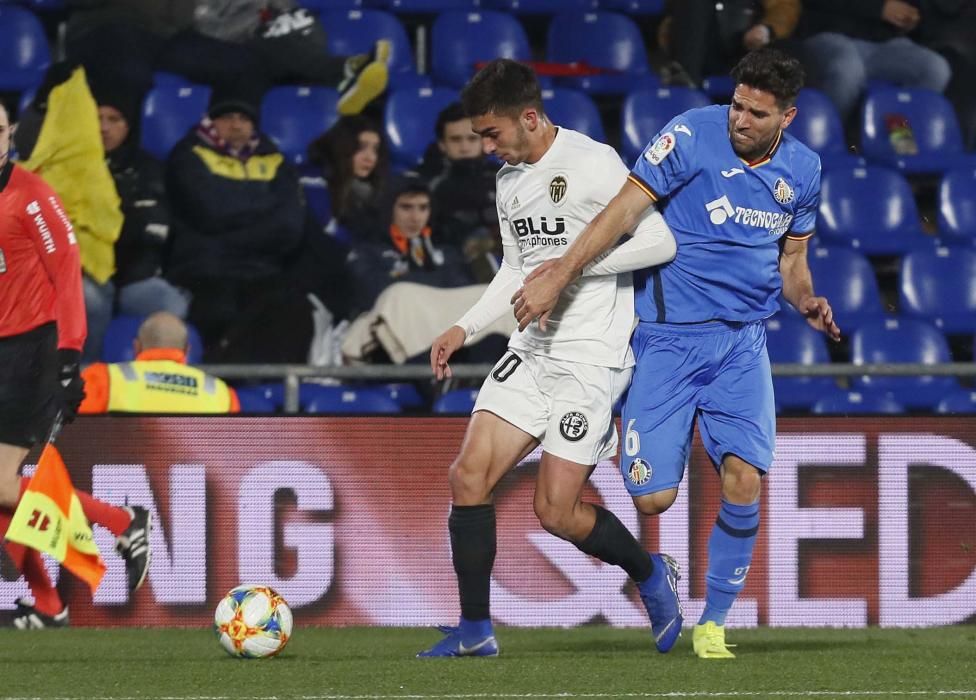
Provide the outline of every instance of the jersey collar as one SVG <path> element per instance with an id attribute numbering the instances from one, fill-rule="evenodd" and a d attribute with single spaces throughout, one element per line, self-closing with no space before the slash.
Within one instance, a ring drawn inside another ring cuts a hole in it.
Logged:
<path id="1" fill-rule="evenodd" d="M 174 348 L 156 348 L 143 351 L 136 356 L 136 361 L 154 361 L 167 360 L 177 362 L 181 364 L 186 364 L 187 362 L 185 353 L 181 350 Z"/>
<path id="2" fill-rule="evenodd" d="M 8 159 L 8 160 L 0 170 L 0 193 L 6 188 L 12 173 L 13 167 L 13 162 Z"/>
<path id="3" fill-rule="evenodd" d="M 775 154 L 782 141 L 783 130 L 780 130 L 775 138 L 773 143 L 765 155 L 754 161 L 747 161 L 741 157 L 738 159 L 751 168 L 758 167 L 765 164 L 771 160 Z"/>

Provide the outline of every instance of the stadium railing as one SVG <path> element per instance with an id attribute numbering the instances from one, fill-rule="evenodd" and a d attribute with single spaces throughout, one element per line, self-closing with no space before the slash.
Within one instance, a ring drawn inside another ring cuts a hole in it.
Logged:
<path id="1" fill-rule="evenodd" d="M 299 413 L 299 387 L 303 381 L 330 379 L 346 382 L 398 381 L 424 381 L 432 379 L 430 369 L 425 365 L 369 365 L 334 367 L 282 364 L 248 365 L 214 364 L 200 366 L 205 371 L 228 381 L 247 380 L 282 381 L 284 386 L 284 413 Z M 850 363 L 836 363 L 813 365 L 794 363 L 772 364 L 773 375 L 779 377 L 849 377 L 869 375 L 888 376 L 941 376 L 976 377 L 976 363 L 956 363 L 939 364 L 895 363 L 854 364 Z M 484 379 L 492 369 L 492 364 L 451 365 L 453 379 Z"/>

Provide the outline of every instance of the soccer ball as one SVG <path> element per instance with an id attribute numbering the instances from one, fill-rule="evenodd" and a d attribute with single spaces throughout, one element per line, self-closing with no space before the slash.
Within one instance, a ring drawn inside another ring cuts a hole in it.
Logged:
<path id="1" fill-rule="evenodd" d="M 233 589 L 221 600 L 216 609 L 214 619 L 214 628 L 221 645 L 227 653 L 236 658 L 251 659 L 274 656 L 282 651 L 291 637 L 293 621 L 291 610 L 283 598 L 270 587 L 257 585 L 242 585 Z"/>

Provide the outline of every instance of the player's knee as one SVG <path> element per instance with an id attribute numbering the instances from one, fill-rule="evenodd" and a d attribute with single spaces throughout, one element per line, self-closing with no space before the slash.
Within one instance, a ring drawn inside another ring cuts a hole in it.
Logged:
<path id="1" fill-rule="evenodd" d="M 743 504 L 753 503 L 760 498 L 762 482 L 760 471 L 750 465 L 743 463 L 742 468 L 724 469 L 722 476 L 722 496 L 727 502 Z"/>
<path id="2" fill-rule="evenodd" d="M 490 497 L 490 489 L 488 483 L 487 469 L 470 459 L 462 456 L 457 458 L 451 466 L 449 472 L 449 482 L 452 494 L 453 502 L 458 505 L 475 505 L 483 503 Z"/>
<path id="3" fill-rule="evenodd" d="M 572 526 L 573 522 L 572 511 L 548 500 L 544 497 L 536 497 L 534 501 L 534 511 L 542 527 L 551 534 L 568 540 L 572 534 Z"/>
<path id="4" fill-rule="evenodd" d="M 635 497 L 634 502 L 639 512 L 644 515 L 657 515 L 662 513 L 669 509 L 676 499 L 678 492 L 677 488 L 666 490 Z"/>

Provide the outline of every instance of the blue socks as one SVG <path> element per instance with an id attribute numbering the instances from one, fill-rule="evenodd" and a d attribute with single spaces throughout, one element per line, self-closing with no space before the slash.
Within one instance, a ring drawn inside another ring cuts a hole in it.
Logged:
<path id="1" fill-rule="evenodd" d="M 724 625 L 727 614 L 738 594 L 744 587 L 752 556 L 759 523 L 759 502 L 747 505 L 729 504 L 724 498 L 709 541 L 709 561 L 706 576 L 706 604 L 699 625 L 710 621 L 720 626 Z"/>
<path id="2" fill-rule="evenodd" d="M 461 617 L 459 623 L 459 629 L 462 640 L 477 641 L 493 635 L 493 627 L 491 619 L 471 620 Z"/>

